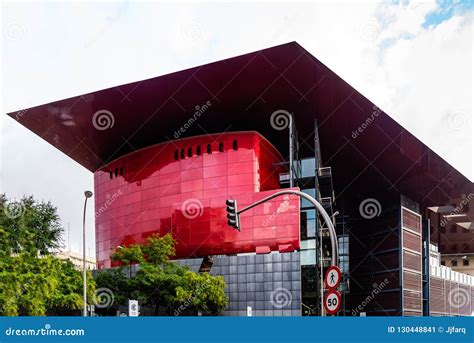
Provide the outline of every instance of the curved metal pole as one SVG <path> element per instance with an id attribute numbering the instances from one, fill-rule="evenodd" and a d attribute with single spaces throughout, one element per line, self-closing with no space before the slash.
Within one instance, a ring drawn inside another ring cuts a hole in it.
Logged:
<path id="1" fill-rule="evenodd" d="M 290 183 L 290 187 L 293 187 L 293 118 L 292 114 L 288 112 L 289 122 L 289 173 Z"/>
<path id="2" fill-rule="evenodd" d="M 83 303 L 84 301 L 83 316 L 86 317 L 87 315 L 87 294 L 86 290 L 87 288 L 86 281 L 87 283 L 86 268 L 86 234 L 85 227 L 86 213 L 86 209 L 88 197 L 86 195 L 85 199 L 83 217 Z"/>
<path id="3" fill-rule="evenodd" d="M 309 195 L 305 193 L 299 191 L 291 190 L 282 190 L 284 191 L 279 191 L 246 207 L 237 212 L 238 215 L 246 211 L 267 201 L 279 196 L 284 195 L 290 194 L 297 195 L 306 199 L 312 203 L 317 209 L 321 214 L 328 227 L 331 240 L 331 248 L 332 252 L 331 257 L 331 265 L 338 265 L 339 258 L 338 249 L 338 244 L 336 232 L 333 224 L 329 216 L 321 204 L 315 199 Z"/>

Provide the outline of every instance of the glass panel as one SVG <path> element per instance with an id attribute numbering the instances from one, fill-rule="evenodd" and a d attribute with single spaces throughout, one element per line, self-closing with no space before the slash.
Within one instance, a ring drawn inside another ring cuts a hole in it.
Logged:
<path id="1" fill-rule="evenodd" d="M 316 217 L 316 210 L 305 210 L 301 211 L 302 215 L 303 213 L 305 214 L 307 219 L 315 219 Z"/>
<path id="2" fill-rule="evenodd" d="M 310 250 L 303 250 L 300 252 L 301 260 L 301 265 L 312 265 L 316 264 L 316 251 L 312 249 Z"/>
<path id="3" fill-rule="evenodd" d="M 312 239 L 313 240 L 302 240 L 301 243 L 301 250 L 315 249 L 316 247 L 316 240 Z"/>
<path id="4" fill-rule="evenodd" d="M 307 233 L 307 237 L 315 237 L 316 233 L 316 220 L 314 219 L 308 219 L 306 223 L 307 225 L 306 224 Z"/>
<path id="5" fill-rule="evenodd" d="M 301 162 L 301 177 L 314 177 L 315 175 L 315 159 L 313 158 L 309 158 L 311 159 L 302 159 Z"/>
<path id="6" fill-rule="evenodd" d="M 306 199 L 302 198 L 301 201 L 301 206 L 302 208 L 309 207 L 314 208 L 314 205 Z M 306 189 L 302 190 L 302 192 L 307 194 L 315 198 L 316 192 L 314 188 L 310 188 L 312 189 Z"/>

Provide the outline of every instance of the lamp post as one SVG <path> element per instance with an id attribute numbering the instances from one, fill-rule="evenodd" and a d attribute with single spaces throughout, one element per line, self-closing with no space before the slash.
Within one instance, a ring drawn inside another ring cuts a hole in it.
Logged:
<path id="1" fill-rule="evenodd" d="M 86 191 L 84 192 L 85 198 L 84 206 L 83 219 L 83 303 L 84 301 L 83 316 L 86 317 L 87 315 L 87 291 L 86 276 L 87 278 L 86 269 L 86 233 L 85 229 L 86 211 L 87 202 L 88 198 L 92 197 L 93 193 L 90 191 Z"/>

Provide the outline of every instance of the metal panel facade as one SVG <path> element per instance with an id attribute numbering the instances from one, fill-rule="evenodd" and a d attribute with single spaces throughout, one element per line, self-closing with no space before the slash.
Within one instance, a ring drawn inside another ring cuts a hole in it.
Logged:
<path id="1" fill-rule="evenodd" d="M 422 280 L 422 266 L 421 219 L 420 215 L 402 206 L 401 211 L 401 222 L 402 264 L 402 297 L 403 315 L 412 316 L 423 316 Z"/>
<path id="2" fill-rule="evenodd" d="M 279 188 L 278 174 L 281 170 L 273 165 L 282 161 L 282 157 L 272 145 L 256 132 L 235 133 L 208 135 L 174 141 L 140 150 L 110 163 L 95 173 L 96 243 L 99 269 L 112 266 L 109 258 L 111 251 L 119 246 L 142 242 L 150 235 L 171 233 L 177 242 L 176 258 L 199 257 L 211 255 L 255 252 L 257 247 L 267 247 L 273 251 L 298 249 L 300 238 L 300 198 L 288 196 L 278 197 L 241 215 L 241 232 L 227 226 L 225 200 L 231 197 L 238 201 L 239 207 L 243 207 L 272 193 Z"/>

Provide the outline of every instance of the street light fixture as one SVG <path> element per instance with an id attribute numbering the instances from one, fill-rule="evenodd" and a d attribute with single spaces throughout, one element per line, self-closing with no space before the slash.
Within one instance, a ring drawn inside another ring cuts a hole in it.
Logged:
<path id="1" fill-rule="evenodd" d="M 83 303 L 84 301 L 83 316 L 86 317 L 87 315 L 87 290 L 86 292 L 87 287 L 86 282 L 87 282 L 86 277 L 86 235 L 85 226 L 86 210 L 87 202 L 88 198 L 91 198 L 93 194 L 91 191 L 86 191 L 84 192 L 85 198 L 84 206 L 83 219 Z"/>

